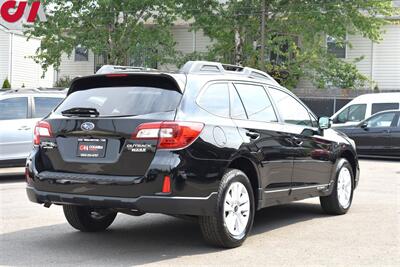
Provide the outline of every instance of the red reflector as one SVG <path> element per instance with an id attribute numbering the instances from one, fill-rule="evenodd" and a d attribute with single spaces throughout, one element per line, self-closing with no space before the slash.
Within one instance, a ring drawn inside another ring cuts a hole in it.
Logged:
<path id="1" fill-rule="evenodd" d="M 104 76 L 108 77 L 126 77 L 129 75 L 127 74 L 108 74 Z"/>
<path id="2" fill-rule="evenodd" d="M 171 193 L 171 180 L 170 176 L 165 176 L 164 178 L 162 190 L 162 193 Z"/>

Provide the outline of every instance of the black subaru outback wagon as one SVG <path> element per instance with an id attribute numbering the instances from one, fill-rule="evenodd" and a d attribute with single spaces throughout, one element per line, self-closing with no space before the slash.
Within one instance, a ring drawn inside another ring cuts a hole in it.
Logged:
<path id="1" fill-rule="evenodd" d="M 76 79 L 72 82 L 66 98 L 53 112 L 36 126 L 33 151 L 28 159 L 26 171 L 28 198 L 47 207 L 53 204 L 62 205 L 66 219 L 75 228 L 82 231 L 101 231 L 110 226 L 118 212 L 134 215 L 149 213 L 192 216 L 198 219 L 204 238 L 211 244 L 229 248 L 241 245 L 251 230 L 255 212 L 265 207 L 318 196 L 323 210 L 330 214 L 345 214 L 350 207 L 354 190 L 358 183 L 359 169 L 354 142 L 344 135 L 329 128 L 330 121 L 324 117 L 318 121 L 315 116 L 300 100 L 265 73 L 254 69 L 209 62 L 196 61 L 188 63 L 177 73 L 131 70 L 127 68 L 107 66 L 105 73 Z"/>

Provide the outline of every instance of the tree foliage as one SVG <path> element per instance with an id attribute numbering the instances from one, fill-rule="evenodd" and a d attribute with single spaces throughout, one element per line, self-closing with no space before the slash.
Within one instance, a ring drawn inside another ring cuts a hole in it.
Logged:
<path id="1" fill-rule="evenodd" d="M 24 33 L 29 37 L 39 37 L 43 40 L 34 59 L 41 64 L 45 70 L 50 66 L 59 67 L 62 53 L 66 53 L 70 56 L 75 47 L 79 45 L 88 49 L 99 55 L 103 55 L 107 64 L 121 65 L 130 64 L 130 58 L 136 53 L 136 57 L 142 57 L 141 61 L 148 62 L 167 63 L 175 54 L 174 43 L 170 29 L 175 17 L 175 1 L 169 0 L 116 1 L 110 0 L 47 0 L 45 5 L 47 17 L 47 22 L 38 21 Z"/>
<path id="2" fill-rule="evenodd" d="M 188 0 L 183 2 L 184 18 L 194 18 L 194 28 L 203 30 L 213 41 L 210 51 L 205 57 L 229 63 L 236 63 L 265 69 L 288 87 L 294 87 L 301 76 L 308 76 L 320 87 L 324 87 L 328 84 L 339 87 L 353 88 L 361 85 L 367 81 L 366 77 L 360 74 L 355 67 L 353 62 L 339 60 L 328 53 L 326 47 L 326 35 L 333 36 L 339 45 L 351 46 L 345 35 L 359 34 L 376 42 L 381 39 L 381 27 L 389 22 L 384 18 L 391 15 L 395 12 L 391 0 L 331 0 L 327 1 L 313 0 L 229 0 L 225 1 L 211 0 L 202 1 L 198 0 Z M 261 31 L 260 26 L 262 1 L 265 1 L 265 18 L 266 22 L 265 35 L 265 59 L 260 58 Z M 240 44 L 234 42 L 238 39 L 237 32 L 239 36 Z"/>

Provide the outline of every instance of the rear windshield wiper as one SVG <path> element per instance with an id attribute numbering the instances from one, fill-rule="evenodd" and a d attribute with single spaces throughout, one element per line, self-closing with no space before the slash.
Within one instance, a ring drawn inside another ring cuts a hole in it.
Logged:
<path id="1" fill-rule="evenodd" d="M 75 115 L 85 117 L 98 117 L 100 113 L 99 112 L 97 109 L 93 108 L 89 108 L 75 107 L 76 108 L 72 108 L 62 111 L 61 114 L 65 116 L 73 116 Z"/>

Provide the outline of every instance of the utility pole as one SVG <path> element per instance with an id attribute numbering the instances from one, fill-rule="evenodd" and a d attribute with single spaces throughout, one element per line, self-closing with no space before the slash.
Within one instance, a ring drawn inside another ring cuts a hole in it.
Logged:
<path id="1" fill-rule="evenodd" d="M 262 0 L 261 11 L 261 34 L 260 59 L 260 66 L 261 70 L 265 71 L 265 25 L 266 7 L 266 0 Z"/>

